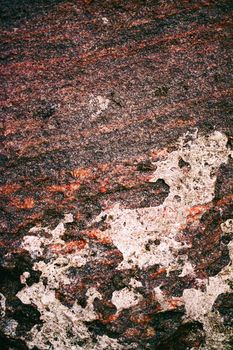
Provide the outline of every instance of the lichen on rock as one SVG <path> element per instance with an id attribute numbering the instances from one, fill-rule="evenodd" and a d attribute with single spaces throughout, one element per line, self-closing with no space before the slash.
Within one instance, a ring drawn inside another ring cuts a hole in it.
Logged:
<path id="1" fill-rule="evenodd" d="M 187 330 L 196 329 L 188 326 L 197 322 L 203 326 L 203 330 L 197 325 L 196 337 L 200 337 L 198 349 L 230 349 L 229 340 L 232 335 L 231 330 L 221 324 L 220 314 L 212 308 L 219 295 L 230 292 L 229 282 L 233 276 L 232 266 L 230 262 L 215 275 L 210 277 L 202 277 L 195 259 L 190 262 L 189 257 L 194 255 L 192 239 L 185 234 L 185 230 L 198 230 L 203 221 L 204 214 L 214 208 L 215 184 L 220 166 L 227 163 L 231 152 L 227 145 L 227 137 L 218 131 L 208 135 L 199 135 L 197 130 L 193 133 L 186 133 L 177 143 L 176 149 L 169 153 L 163 153 L 162 158 L 156 162 L 156 168 L 150 181 L 154 182 L 161 178 L 169 185 L 169 193 L 162 204 L 154 207 L 127 209 L 116 203 L 112 208 L 107 209 L 91 221 L 89 229 L 105 216 L 107 225 L 103 232 L 107 245 L 113 245 L 113 249 L 106 253 L 100 246 L 95 247 L 89 242 L 70 244 L 63 239 L 66 228 L 74 220 L 72 214 L 65 214 L 64 219 L 53 229 L 39 226 L 32 228 L 22 241 L 21 247 L 29 252 L 34 262 L 33 269 L 40 273 L 40 281 L 31 285 L 27 285 L 28 274 L 22 274 L 23 288 L 16 294 L 22 303 L 35 306 L 39 311 L 42 324 L 34 325 L 28 333 L 21 337 L 30 349 L 34 347 L 44 350 L 50 349 L 65 350 L 120 349 L 140 349 L 144 347 L 150 349 L 168 344 L 170 337 L 165 334 L 169 322 L 173 325 L 170 332 L 180 338 L 180 331 L 187 323 Z M 222 234 L 230 234 L 232 230 L 232 220 L 229 216 L 221 225 Z M 184 286 L 178 288 L 178 294 L 169 286 L 182 282 Z M 232 263 L 232 240 L 227 245 L 230 260 Z M 1 303 L 3 311 L 5 302 L 3 297 Z"/>

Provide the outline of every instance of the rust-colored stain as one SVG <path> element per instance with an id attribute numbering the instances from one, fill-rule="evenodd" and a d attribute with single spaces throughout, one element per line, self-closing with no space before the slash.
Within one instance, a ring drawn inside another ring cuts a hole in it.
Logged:
<path id="1" fill-rule="evenodd" d="M 166 273 L 166 269 L 163 267 L 161 268 L 157 271 L 149 275 L 149 278 L 153 279 L 156 278 L 162 274 L 165 274 Z"/>
<path id="2" fill-rule="evenodd" d="M 12 195 L 10 194 L 14 193 L 22 187 L 18 184 L 11 183 L 13 184 L 7 184 L 0 187 L 0 193 L 3 195 Z"/>
<path id="3" fill-rule="evenodd" d="M 77 250 L 79 250 L 83 249 L 86 245 L 87 242 L 85 240 L 81 239 L 82 240 L 68 242 L 64 245 L 60 244 L 54 244 L 49 246 L 50 251 L 57 254 L 59 255 L 62 254 L 64 254 L 64 255 L 73 253 Z"/>

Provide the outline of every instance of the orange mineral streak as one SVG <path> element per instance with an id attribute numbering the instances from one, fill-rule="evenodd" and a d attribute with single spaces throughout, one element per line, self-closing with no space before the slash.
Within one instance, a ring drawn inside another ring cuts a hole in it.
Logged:
<path id="1" fill-rule="evenodd" d="M 9 184 L 1 186 L 0 187 L 0 193 L 3 195 L 9 195 L 13 193 L 14 193 L 22 187 L 18 184 L 16 184 L 12 183 L 14 184 Z"/>
<path id="2" fill-rule="evenodd" d="M 151 320 L 151 316 L 147 315 L 139 314 L 140 315 L 135 315 L 131 317 L 132 322 L 142 325 L 148 324 Z"/>
<path id="3" fill-rule="evenodd" d="M 107 192 L 107 188 L 105 186 L 101 186 L 99 189 L 99 192 L 102 193 L 106 193 Z"/>
<path id="4" fill-rule="evenodd" d="M 100 184 L 99 188 L 99 192 L 102 193 L 106 193 L 108 189 L 109 182 L 109 178 L 105 178 Z"/>
<path id="5" fill-rule="evenodd" d="M 85 247 L 87 242 L 86 241 L 81 239 L 81 240 L 76 241 L 72 241 L 64 244 L 53 244 L 49 246 L 50 251 L 55 254 L 64 254 L 64 255 L 73 253 L 74 252 L 77 250 L 81 250 Z"/>
<path id="6" fill-rule="evenodd" d="M 211 203 L 206 203 L 208 204 L 199 205 L 188 208 L 188 217 L 187 219 L 188 223 L 191 223 L 195 221 L 200 219 L 201 216 L 213 206 L 213 204 Z M 216 208 L 219 207 L 226 205 L 231 202 L 233 201 L 233 194 L 231 194 L 215 202 L 215 206 Z"/>
<path id="7" fill-rule="evenodd" d="M 91 169 L 85 168 L 78 168 L 76 169 L 75 169 L 71 171 L 71 175 L 75 178 L 82 179 L 86 179 L 91 178 L 93 174 Z"/>
<path id="8" fill-rule="evenodd" d="M 188 223 L 195 221 L 199 219 L 206 211 L 210 209 L 212 205 L 209 203 L 207 204 L 206 204 L 194 206 L 188 209 L 188 219 L 187 217 Z"/>
<path id="9" fill-rule="evenodd" d="M 100 243 L 105 244 L 107 245 L 112 244 L 112 239 L 107 234 L 102 231 L 98 229 L 93 229 L 89 231 L 85 231 L 84 233 L 88 238 L 96 240 Z"/>
<path id="10" fill-rule="evenodd" d="M 69 254 L 75 251 L 76 250 L 80 250 L 84 249 L 85 245 L 86 247 L 87 242 L 84 240 L 82 239 L 78 241 L 72 241 L 66 244 L 66 246 L 64 248 L 64 252 L 67 254 Z"/>
<path id="11" fill-rule="evenodd" d="M 101 163 L 103 164 L 99 164 L 98 167 L 101 172 L 104 172 L 108 170 L 110 166 L 110 164 L 108 163 Z"/>
<path id="12" fill-rule="evenodd" d="M 61 185 L 56 185 L 48 186 L 47 189 L 50 192 L 61 192 L 66 193 L 68 194 L 78 190 L 80 187 L 80 182 L 73 182 L 73 183 Z"/>
<path id="13" fill-rule="evenodd" d="M 180 306 L 184 304 L 184 302 L 182 298 L 177 298 L 179 297 L 175 298 L 173 296 L 173 298 L 168 300 L 169 305 L 171 310 L 174 309 L 175 309 Z"/>
<path id="14" fill-rule="evenodd" d="M 161 268 L 157 271 L 153 273 L 152 272 L 149 276 L 149 278 L 154 279 L 161 275 L 162 274 L 166 273 L 166 269 L 163 267 Z"/>
<path id="15" fill-rule="evenodd" d="M 104 324 L 108 324 L 113 322 L 120 316 L 116 314 L 113 314 L 109 316 L 108 317 L 103 319 L 104 318 L 100 318 L 102 323 Z"/>
<path id="16" fill-rule="evenodd" d="M 228 204 L 228 203 L 233 201 L 233 194 L 230 195 L 223 198 L 217 202 L 217 206 L 222 206 Z"/>
<path id="17" fill-rule="evenodd" d="M 15 197 L 11 200 L 11 205 L 19 209 L 24 209 L 28 210 L 34 208 L 35 204 L 35 202 L 33 198 L 29 197 L 27 197 L 23 200 L 19 199 L 21 198 Z"/>

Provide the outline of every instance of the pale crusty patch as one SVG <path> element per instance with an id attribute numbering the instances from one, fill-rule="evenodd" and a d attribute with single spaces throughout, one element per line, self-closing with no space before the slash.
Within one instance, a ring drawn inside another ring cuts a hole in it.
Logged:
<path id="1" fill-rule="evenodd" d="M 123 209 L 117 204 L 112 208 L 102 213 L 94 220 L 98 221 L 105 213 L 110 227 L 106 232 L 123 255 L 124 260 L 117 268 L 122 269 L 137 266 L 144 268 L 154 264 L 158 264 L 166 268 L 168 273 L 172 270 L 181 270 L 181 276 L 188 274 L 195 274 L 195 269 L 185 256 L 178 263 L 177 254 L 181 248 L 187 246 L 185 242 L 181 242 L 176 236 L 187 224 L 192 207 L 209 204 L 213 198 L 217 171 L 221 164 L 227 162 L 230 152 L 227 146 L 227 137 L 219 132 L 215 132 L 208 136 L 199 136 L 196 132 L 192 134 L 187 133 L 177 141 L 177 150 L 163 156 L 161 160 L 156 163 L 157 168 L 152 181 L 163 179 L 170 187 L 170 192 L 163 204 L 157 207 L 132 209 Z M 42 350 L 54 349 L 59 350 L 100 350 L 107 349 L 112 350 L 135 349 L 137 344 L 122 345 L 116 340 L 110 338 L 105 335 L 97 337 L 97 343 L 93 343 L 85 322 L 97 319 L 98 315 L 94 312 L 93 301 L 95 297 L 101 299 L 100 293 L 92 288 L 87 291 L 88 302 L 85 308 L 75 303 L 72 308 L 65 307 L 55 296 L 55 289 L 59 288 L 59 284 L 73 283 L 66 272 L 72 266 L 80 267 L 86 264 L 90 251 L 88 244 L 84 249 L 59 257 L 50 255 L 47 261 L 41 261 L 34 264 L 34 269 L 41 272 L 41 278 L 39 282 L 31 286 L 25 286 L 17 295 L 23 303 L 35 305 L 40 312 L 43 323 L 41 330 L 36 324 L 24 338 L 30 349 L 35 345 Z M 200 319 L 204 309 L 208 312 L 219 293 L 227 290 L 226 282 L 231 272 L 225 268 L 215 279 L 211 280 L 205 296 L 209 300 L 205 301 L 200 291 L 192 290 L 184 291 L 183 302 L 185 302 L 188 316 L 193 319 Z M 28 250 L 33 258 L 42 257 L 46 247 L 52 244 L 62 244 L 66 243 L 61 238 L 65 231 L 65 223 L 73 221 L 72 214 L 66 214 L 64 220 L 52 231 L 47 228 L 37 227 L 32 229 L 22 242 L 22 247 Z M 112 301 L 119 310 L 137 305 L 141 299 L 141 295 L 135 289 L 140 286 L 140 281 L 131 279 L 129 288 L 113 292 Z M 163 305 L 165 310 L 170 308 L 159 287 L 154 292 L 156 297 Z M 96 115 L 107 107 L 109 102 L 99 99 L 94 102 L 99 107 Z M 192 219 L 192 225 L 198 225 L 202 211 Z M 179 168 L 179 162 L 181 158 L 190 165 L 185 168 Z M 197 302 L 196 308 L 191 308 L 189 297 L 193 297 Z M 159 245 L 152 244 L 146 249 L 147 244 L 154 240 L 161 240 Z M 85 340 L 85 345 L 79 345 L 78 340 Z M 47 286 L 43 284 L 43 278 L 47 278 Z M 223 287 L 221 282 L 224 278 Z"/>
<path id="2" fill-rule="evenodd" d="M 107 98 L 103 96 L 97 95 L 99 96 L 92 96 L 89 102 L 89 106 L 91 113 L 91 119 L 94 120 L 100 116 L 102 112 L 103 112 L 108 109 L 109 103 L 110 105 L 110 100 Z"/>
<path id="3" fill-rule="evenodd" d="M 112 239 L 115 246 L 122 252 L 124 259 L 119 265 L 118 269 L 126 269 L 136 265 L 143 268 L 156 264 L 163 266 L 169 271 L 178 269 L 185 265 L 183 275 L 191 272 L 191 267 L 187 265 L 186 257 L 181 265 L 177 262 L 176 253 L 182 248 L 187 247 L 186 243 L 177 239 L 177 235 L 187 224 L 191 209 L 196 206 L 203 206 L 211 202 L 214 196 L 214 191 L 217 171 L 221 164 L 227 163 L 230 151 L 227 147 L 227 137 L 218 131 L 208 136 L 198 136 L 197 131 L 192 134 L 187 133 L 178 142 L 176 150 L 168 154 L 160 161 L 156 163 L 157 168 L 151 181 L 155 183 L 158 179 L 162 179 L 168 184 L 170 188 L 169 194 L 162 205 L 156 207 L 132 209 L 122 209 L 118 203 L 112 208 L 101 213 L 96 220 L 100 220 L 103 215 L 107 215 L 107 222 L 110 226 L 109 230 L 104 232 Z M 198 225 L 202 213 L 200 210 L 200 215 L 192 219 L 192 226 Z M 188 168 L 182 168 L 178 165 L 180 159 L 189 164 Z M 159 245 L 152 244 L 156 240 L 161 240 Z M 148 241 L 152 243 L 148 249 Z"/>
<path id="4" fill-rule="evenodd" d="M 5 316 L 6 306 L 6 300 L 5 296 L 1 293 L 0 294 L 0 316 L 3 317 Z"/>
<path id="5" fill-rule="evenodd" d="M 220 315 L 212 310 L 213 305 L 218 296 L 223 293 L 232 292 L 228 283 L 233 280 L 233 240 L 228 245 L 230 256 L 230 263 L 226 266 L 215 276 L 205 280 L 202 280 L 202 286 L 205 285 L 206 289 L 204 292 L 198 289 L 191 288 L 183 290 L 183 295 L 186 311 L 186 319 L 196 320 L 202 322 L 206 333 L 206 343 L 202 350 L 213 350 L 217 349 L 224 350 L 230 350 L 231 346 L 226 343 L 233 335 L 233 330 L 223 326 Z M 230 223 L 232 223 L 233 219 L 229 219 L 222 224 L 221 227 L 223 232 L 229 232 Z"/>
<path id="6" fill-rule="evenodd" d="M 122 310 L 122 309 L 126 309 L 136 305 L 142 300 L 142 296 L 138 293 L 133 292 L 135 291 L 129 290 L 126 286 L 125 288 L 113 292 L 112 297 L 112 302 L 116 307 L 118 312 Z"/>

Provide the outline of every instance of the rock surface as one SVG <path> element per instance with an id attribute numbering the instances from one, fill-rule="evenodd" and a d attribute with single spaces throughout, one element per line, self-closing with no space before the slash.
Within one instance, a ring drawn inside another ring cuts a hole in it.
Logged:
<path id="1" fill-rule="evenodd" d="M 1 34 L 1 117 L 0 192 L 1 202 L 0 231 L 0 349 L 47 350 L 153 350 L 231 350 L 233 345 L 233 267 L 233 193 L 232 40 L 232 1 L 140 1 L 16 0 L 12 1 L 2 0 L 0 4 Z"/>

